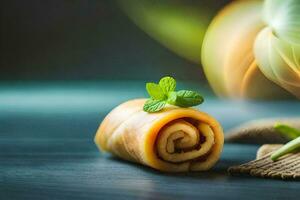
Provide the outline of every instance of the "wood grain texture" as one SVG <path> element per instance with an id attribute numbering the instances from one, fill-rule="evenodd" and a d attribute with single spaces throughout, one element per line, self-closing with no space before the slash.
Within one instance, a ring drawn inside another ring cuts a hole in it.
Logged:
<path id="1" fill-rule="evenodd" d="M 161 173 L 144 166 L 129 163 L 107 155 L 100 154 L 91 140 L 75 139 L 67 140 L 38 140 L 30 139 L 28 140 L 1 140 L 0 147 L 0 168 L 1 172 L 0 181 L 0 199 L 170 199 L 215 198 L 230 199 L 234 198 L 253 199 L 254 196 L 257 199 L 292 199 L 300 195 L 300 182 L 287 182 L 270 180 L 228 176 L 226 170 L 228 166 L 254 159 L 257 146 L 226 145 L 222 159 L 212 171 L 201 173 L 173 174 Z"/>
<path id="2" fill-rule="evenodd" d="M 144 166 L 129 163 L 99 152 L 93 142 L 93 138 L 100 122 L 110 109 L 124 100 L 143 95 L 144 85 L 139 82 L 140 88 L 129 87 L 128 92 L 121 86 L 111 87 L 112 91 L 108 90 L 106 84 L 98 86 L 87 84 L 83 86 L 41 86 L 37 88 L 29 86 L 6 86 L 0 87 L 0 200 L 39 199 L 134 199 L 228 199 L 297 199 L 300 195 L 300 182 L 284 182 L 280 180 L 271 180 L 229 176 L 226 171 L 229 166 L 244 163 L 255 158 L 257 146 L 246 145 L 226 144 L 220 161 L 211 171 L 201 173 L 173 174 L 161 173 Z M 212 97 L 208 97 L 207 101 L 200 108 L 217 118 L 225 128 L 225 130 L 241 122 L 256 118 L 283 116 L 298 116 L 300 107 L 298 102 L 293 102 L 249 103 L 249 104 L 216 100 Z M 125 95 L 119 98 L 120 93 Z M 105 98 L 101 95 L 105 93 Z M 20 97 L 24 101 L 19 101 Z"/>

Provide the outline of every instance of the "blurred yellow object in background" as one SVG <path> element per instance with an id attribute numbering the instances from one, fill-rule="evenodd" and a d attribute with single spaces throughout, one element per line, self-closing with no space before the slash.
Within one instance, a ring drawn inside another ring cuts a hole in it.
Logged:
<path id="1" fill-rule="evenodd" d="M 228 0 L 221 1 L 217 0 L 187 1 L 182 1 L 166 0 L 162 1 L 152 0 L 119 0 L 121 7 L 133 22 L 152 37 L 177 54 L 193 62 L 200 63 L 200 59 L 202 43 L 205 32 L 211 20 L 216 13 Z"/>
<path id="2" fill-rule="evenodd" d="M 284 1 L 280 0 L 266 0 L 264 6 L 263 15 L 266 25 L 266 26 L 259 34 L 256 38 L 254 50 L 256 59 L 259 66 L 264 75 L 274 82 L 287 90 L 298 98 L 300 98 L 300 0 L 288 0 Z"/>
<path id="3" fill-rule="evenodd" d="M 263 1 L 251 0 L 246 1 L 234 1 L 223 9 L 214 19 L 210 25 L 203 41 L 202 54 L 202 62 L 204 70 L 210 84 L 219 96 L 237 98 L 278 98 L 289 97 L 290 95 L 285 89 L 295 96 L 300 98 L 299 46 L 294 43 L 299 41 L 299 6 L 300 1 L 296 0 L 281 1 L 287 3 L 290 7 L 276 0 L 267 0 L 264 5 Z M 268 21 L 274 20 L 275 16 L 280 23 L 274 23 L 268 24 Z M 279 36 L 275 37 L 274 32 L 278 32 Z M 298 14 L 290 15 L 289 11 L 293 12 Z M 276 13 L 271 14 L 269 9 Z"/>

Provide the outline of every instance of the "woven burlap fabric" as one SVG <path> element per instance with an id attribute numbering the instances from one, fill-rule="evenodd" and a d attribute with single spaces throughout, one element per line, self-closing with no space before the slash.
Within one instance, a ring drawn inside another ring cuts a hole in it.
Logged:
<path id="1" fill-rule="evenodd" d="M 300 152 L 288 154 L 280 158 L 275 162 L 270 159 L 270 156 L 274 150 L 278 149 L 281 145 L 263 145 L 258 151 L 257 155 L 257 159 L 241 165 L 230 167 L 228 170 L 229 173 L 233 175 L 247 175 L 266 178 L 276 178 L 283 179 L 300 180 Z"/>
<path id="2" fill-rule="evenodd" d="M 225 137 L 225 142 L 229 143 L 233 143 L 256 144 L 271 144 L 280 143 L 282 144 L 287 142 L 291 139 L 285 137 L 274 129 L 274 125 L 278 123 L 284 124 L 300 129 L 300 118 L 298 117 L 296 118 L 280 118 L 264 119 L 251 121 L 240 125 L 226 132 Z"/>

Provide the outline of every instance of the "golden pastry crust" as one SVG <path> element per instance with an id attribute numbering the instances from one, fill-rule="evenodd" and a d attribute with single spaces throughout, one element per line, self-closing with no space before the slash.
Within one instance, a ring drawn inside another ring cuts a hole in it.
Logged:
<path id="1" fill-rule="evenodd" d="M 224 138 L 222 128 L 216 120 L 205 113 L 189 108 L 167 107 L 163 111 L 155 113 L 148 113 L 143 111 L 143 106 L 146 100 L 144 99 L 136 99 L 124 103 L 118 106 L 107 115 L 101 124 L 95 136 L 95 142 L 101 150 L 110 152 L 124 159 L 134 162 L 140 163 L 162 171 L 174 172 L 195 171 L 202 171 L 210 169 L 216 163 L 219 158 L 223 148 Z"/>

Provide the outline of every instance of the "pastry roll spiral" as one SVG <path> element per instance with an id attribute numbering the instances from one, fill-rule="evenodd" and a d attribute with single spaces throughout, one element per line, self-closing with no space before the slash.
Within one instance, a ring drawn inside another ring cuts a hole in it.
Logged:
<path id="1" fill-rule="evenodd" d="M 144 99 L 136 99 L 124 103 L 118 106 L 108 114 L 101 124 L 95 136 L 95 142 L 101 150 L 110 152 L 115 155 L 129 161 L 140 163 L 162 171 L 173 172 L 198 171 L 208 170 L 218 161 L 223 147 L 224 139 L 222 128 L 216 120 L 205 113 L 196 110 L 191 108 L 179 108 L 174 106 L 165 108 L 163 111 L 155 113 L 148 113 L 143 111 L 143 106 L 146 100 Z"/>

